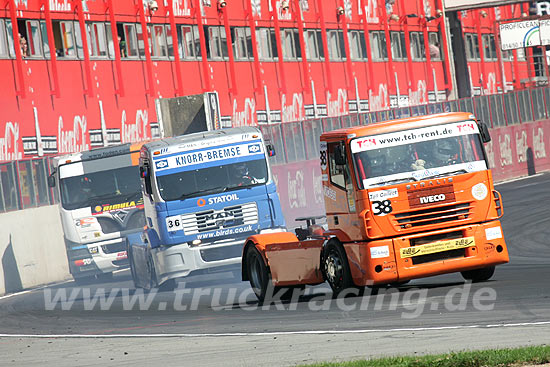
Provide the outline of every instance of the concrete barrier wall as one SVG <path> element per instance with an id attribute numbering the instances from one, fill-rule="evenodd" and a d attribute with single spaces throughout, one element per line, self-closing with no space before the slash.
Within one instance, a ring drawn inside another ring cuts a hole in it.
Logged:
<path id="1" fill-rule="evenodd" d="M 59 213 L 57 205 L 0 214 L 0 253 L 2 260 L 0 267 L 0 295 L 44 284 L 70 279 Z M 550 170 L 550 121 L 540 121 L 491 130 L 492 142 L 485 146 L 495 181 L 523 176 L 536 172 Z M 321 175 L 318 160 L 310 160 L 272 167 L 280 196 L 282 208 L 289 228 L 298 227 L 303 222 L 296 222 L 295 218 L 305 216 L 324 215 L 324 196 L 321 183 Z"/>
<path id="2" fill-rule="evenodd" d="M 24 289 L 72 278 L 69 273 L 61 223 L 58 206 L 54 205 L 0 214 L 0 295 L 14 292 Z"/>

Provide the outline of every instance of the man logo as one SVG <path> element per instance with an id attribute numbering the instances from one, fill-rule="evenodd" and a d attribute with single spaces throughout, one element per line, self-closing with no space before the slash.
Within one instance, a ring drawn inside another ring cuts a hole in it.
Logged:
<path id="1" fill-rule="evenodd" d="M 252 144 L 248 146 L 249 153 L 256 153 L 260 152 L 261 149 L 259 144 Z"/>
<path id="2" fill-rule="evenodd" d="M 167 167 L 168 165 L 168 164 L 167 160 L 161 160 L 156 162 L 156 167 L 157 169 L 161 169 Z"/>

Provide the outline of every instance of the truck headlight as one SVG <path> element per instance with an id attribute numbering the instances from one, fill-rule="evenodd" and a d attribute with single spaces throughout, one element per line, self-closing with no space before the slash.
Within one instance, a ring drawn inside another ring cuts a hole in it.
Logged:
<path id="1" fill-rule="evenodd" d="M 194 240 L 187 243 L 189 244 L 187 245 L 192 246 L 197 246 L 201 244 L 201 240 L 197 239 Z"/>

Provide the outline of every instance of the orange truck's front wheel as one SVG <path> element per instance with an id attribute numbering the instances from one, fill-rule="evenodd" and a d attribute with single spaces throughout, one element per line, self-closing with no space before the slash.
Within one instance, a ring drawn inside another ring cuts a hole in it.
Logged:
<path id="1" fill-rule="evenodd" d="M 323 263 L 323 269 L 326 280 L 333 291 L 334 298 L 340 295 L 361 295 L 365 287 L 359 287 L 355 285 L 352 278 L 346 253 L 342 245 L 335 241 L 330 241 L 326 246 L 324 250 Z"/>

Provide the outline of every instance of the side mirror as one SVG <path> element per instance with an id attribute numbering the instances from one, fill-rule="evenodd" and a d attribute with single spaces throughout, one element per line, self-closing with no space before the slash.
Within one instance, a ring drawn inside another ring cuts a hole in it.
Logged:
<path id="1" fill-rule="evenodd" d="M 343 145 L 336 145 L 335 148 L 334 152 L 335 162 L 336 165 L 346 165 L 347 162 L 346 161 L 345 150 Z"/>
<path id="2" fill-rule="evenodd" d="M 269 157 L 272 157 L 276 155 L 275 149 L 274 148 L 272 144 L 266 144 L 266 150 L 267 152 Z"/>
<path id="3" fill-rule="evenodd" d="M 48 187 L 52 188 L 56 186 L 56 183 L 54 174 L 50 174 L 47 179 Z"/>
<path id="4" fill-rule="evenodd" d="M 141 166 L 139 167 L 140 173 L 140 177 L 144 179 L 149 175 L 148 169 L 149 168 L 145 166 Z"/>
<path id="5" fill-rule="evenodd" d="M 489 130 L 486 124 L 482 122 L 479 122 L 478 124 L 480 131 L 480 133 L 482 140 L 483 143 L 487 143 L 491 141 L 491 137 L 489 131 Z"/>
<path id="6" fill-rule="evenodd" d="M 152 193 L 152 189 L 150 173 L 148 164 L 139 167 L 140 173 L 140 178 L 144 179 L 144 185 L 143 187 L 147 195 L 151 195 Z"/>

